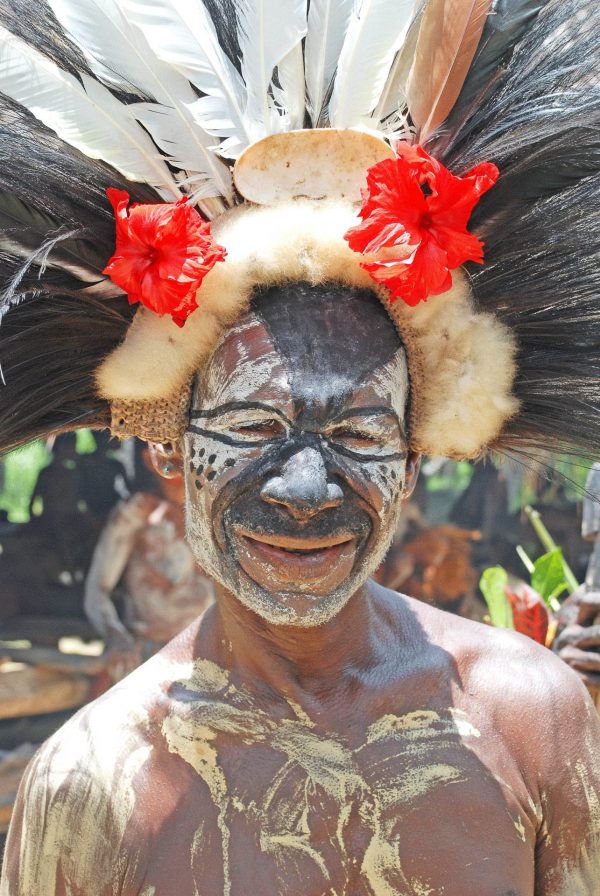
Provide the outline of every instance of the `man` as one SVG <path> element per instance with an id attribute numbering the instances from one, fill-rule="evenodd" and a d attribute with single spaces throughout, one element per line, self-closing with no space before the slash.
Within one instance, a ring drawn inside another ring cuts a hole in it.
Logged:
<path id="1" fill-rule="evenodd" d="M 361 896 L 594 895 L 598 878 L 598 721 L 583 687 L 560 660 L 513 635 L 495 632 L 393 594 L 368 581 L 386 552 L 422 453 L 475 460 L 489 449 L 535 451 L 557 444 L 589 450 L 598 440 L 598 321 L 590 306 L 600 245 L 598 186 L 597 5 L 590 0 L 526 4 L 439 0 L 415 7 L 392 0 L 346 4 L 220 0 L 194 4 L 52 0 L 51 40 L 31 10 L 0 32 L 0 105 L 6 99 L 7 141 L 21 153 L 0 170 L 0 211 L 13 224 L 1 258 L 6 284 L 0 346 L 6 390 L 0 392 L 0 446 L 18 445 L 36 433 L 90 424 L 163 445 L 181 447 L 186 483 L 187 538 L 198 563 L 219 582 L 215 608 L 42 747 L 26 775 L 7 845 L 2 896 L 77 894 Z M 116 245 L 108 226 L 104 187 L 116 220 Z M 131 325 L 123 294 L 142 307 Z M 33 178 L 24 160 L 45 160 Z"/>
<path id="2" fill-rule="evenodd" d="M 121 685 L 83 711 L 42 749 L 24 781 L 9 841 L 2 894 L 78 892 L 89 894 L 325 894 L 527 894 L 592 896 L 597 891 L 600 856 L 600 821 L 597 815 L 599 722 L 583 688 L 560 660 L 525 639 L 453 617 L 377 586 L 368 579 L 388 544 L 418 468 L 418 457 L 406 451 L 405 414 L 408 386 L 405 355 L 391 322 L 375 298 L 353 291 L 312 289 L 299 301 L 299 286 L 262 293 L 239 325 L 223 339 L 196 385 L 190 426 L 182 445 L 187 484 L 188 539 L 197 560 L 219 577 L 216 606 Z M 369 330 L 378 349 L 365 358 L 356 333 Z M 269 363 L 269 381 L 256 387 L 256 370 Z"/>

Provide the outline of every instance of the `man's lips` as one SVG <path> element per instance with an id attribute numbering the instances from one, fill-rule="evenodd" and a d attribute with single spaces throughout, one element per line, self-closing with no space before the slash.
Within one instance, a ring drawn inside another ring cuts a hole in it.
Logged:
<path id="1" fill-rule="evenodd" d="M 273 534 L 264 534 L 238 528 L 237 532 L 248 540 L 259 543 L 263 546 L 270 546 L 281 549 L 287 552 L 309 552 L 320 551 L 356 540 L 356 534 L 345 533 L 321 537 L 296 537 Z"/>
<path id="2" fill-rule="evenodd" d="M 265 534 L 237 528 L 236 533 L 241 548 L 240 561 L 243 568 L 264 587 L 271 585 L 280 590 L 304 591 L 320 582 L 327 592 L 329 579 L 336 582 L 350 573 L 357 550 L 357 536 L 353 533 L 339 533 L 334 535 L 306 537 Z"/>

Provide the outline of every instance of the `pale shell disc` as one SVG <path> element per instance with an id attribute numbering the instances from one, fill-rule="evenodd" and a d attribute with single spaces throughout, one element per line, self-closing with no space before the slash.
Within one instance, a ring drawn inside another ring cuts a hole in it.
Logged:
<path id="1" fill-rule="evenodd" d="M 236 188 L 244 198 L 256 204 L 269 205 L 295 198 L 346 200 L 359 203 L 362 189 L 366 186 L 367 170 L 381 160 L 395 157 L 392 148 L 380 138 L 368 132 L 337 129 L 314 129 L 293 131 L 268 136 L 247 148 L 234 165 L 234 179 Z"/>

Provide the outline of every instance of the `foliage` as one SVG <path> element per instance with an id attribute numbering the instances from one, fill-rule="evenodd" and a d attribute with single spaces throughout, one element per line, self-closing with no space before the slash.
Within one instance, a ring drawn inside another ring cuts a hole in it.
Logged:
<path id="1" fill-rule="evenodd" d="M 427 463 L 424 467 L 424 474 L 426 478 L 426 490 L 430 492 L 449 491 L 453 493 L 457 496 L 465 490 L 470 483 L 473 473 L 473 465 L 467 461 L 454 462 L 452 461 L 446 461 L 440 468 L 436 468 L 435 472 L 429 473 Z"/>
<path id="2" fill-rule="evenodd" d="M 0 490 L 0 510 L 6 511 L 11 522 L 20 523 L 27 522 L 30 517 L 30 505 L 39 474 L 51 461 L 51 452 L 43 441 L 35 441 L 23 447 L 7 454 L 3 460 L 4 478 L 3 486 Z"/>
<path id="3" fill-rule="evenodd" d="M 46 443 L 38 440 L 7 454 L 0 462 L 0 510 L 7 512 L 10 521 L 16 523 L 29 522 L 31 505 L 40 472 L 52 462 L 52 452 Z M 96 451 L 96 440 L 91 430 L 81 430 L 76 433 L 76 450 L 78 454 L 90 454 Z"/>
<path id="4" fill-rule="evenodd" d="M 537 591 L 552 610 L 558 609 L 557 602 L 559 597 L 565 592 L 570 593 L 571 589 L 565 574 L 565 564 L 561 547 L 556 547 L 537 559 L 534 563 L 534 567 L 531 576 L 531 586 Z"/>
<path id="5" fill-rule="evenodd" d="M 510 602 L 507 595 L 508 575 L 503 567 L 497 566 L 486 569 L 481 576 L 479 586 L 487 605 L 492 625 L 503 628 L 514 629 L 513 614 Z"/>

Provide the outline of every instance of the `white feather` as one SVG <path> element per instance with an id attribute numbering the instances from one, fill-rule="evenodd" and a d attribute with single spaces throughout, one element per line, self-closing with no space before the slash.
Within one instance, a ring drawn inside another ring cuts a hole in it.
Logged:
<path id="1" fill-rule="evenodd" d="M 245 108 L 246 116 L 254 140 L 281 129 L 279 115 L 269 93 L 275 67 L 300 44 L 307 31 L 307 0 L 237 0 L 238 36 L 241 53 L 242 74 L 245 82 L 247 97 Z"/>
<path id="2" fill-rule="evenodd" d="M 311 0 L 308 18 L 308 28 L 305 50 L 306 87 L 313 126 L 318 127 L 336 69 L 352 12 L 356 4 L 356 0 Z"/>
<path id="3" fill-rule="evenodd" d="M 408 123 L 407 100 L 407 81 L 413 61 L 422 15 L 427 5 L 427 0 L 415 0 L 411 18 L 402 47 L 396 55 L 387 77 L 385 85 L 379 97 L 377 106 L 373 113 L 373 117 L 376 121 L 378 127 L 390 136 L 395 136 L 399 139 L 412 139 L 411 129 Z"/>
<path id="4" fill-rule="evenodd" d="M 150 138 L 130 113 L 128 107 L 118 101 L 109 90 L 88 76 L 82 74 L 83 87 L 75 77 L 62 71 L 51 61 L 0 26 L 0 90 L 30 110 L 33 115 L 58 134 L 60 138 L 92 158 L 104 160 L 131 180 L 145 182 L 156 188 L 164 198 L 177 199 L 181 194 L 168 169 Z"/>
<path id="5" fill-rule="evenodd" d="M 147 44 L 140 32 L 131 25 L 114 0 L 48 0 L 48 4 L 64 29 L 72 38 L 84 55 L 95 75 L 105 83 L 113 87 L 159 100 L 160 85 L 152 66 Z"/>
<path id="6" fill-rule="evenodd" d="M 222 195 L 231 202 L 232 196 L 231 177 L 228 168 L 213 154 L 218 141 L 201 132 L 187 106 L 195 102 L 196 95 L 187 78 L 171 66 L 159 60 L 150 48 L 142 32 L 131 23 L 115 0 L 49 0 L 51 7 L 64 28 L 74 39 L 85 55 L 95 75 L 109 85 L 155 98 L 159 104 L 138 104 L 130 106 L 131 113 L 144 124 L 157 144 L 167 155 L 174 166 L 181 167 L 178 160 L 184 156 L 188 162 L 187 173 L 198 181 L 206 181 L 206 195 Z"/>
<path id="7" fill-rule="evenodd" d="M 285 118 L 285 130 L 303 129 L 306 104 L 306 93 L 302 44 L 298 43 L 295 48 L 280 61 L 277 67 L 277 75 L 280 86 L 278 89 L 273 83 L 273 90 L 279 106 Z"/>
<path id="8" fill-rule="evenodd" d="M 360 126 L 376 107 L 396 53 L 401 46 L 412 16 L 414 0 L 361 0 L 354 10 L 339 60 L 329 111 L 329 119 L 332 127 L 344 128 Z"/>
<path id="9" fill-rule="evenodd" d="M 185 182 L 195 186 L 195 195 L 199 198 L 222 196 L 231 204 L 233 200 L 232 191 L 232 178 L 228 168 L 213 152 L 218 146 L 218 142 L 199 127 L 194 121 L 190 111 L 186 108 L 174 109 L 164 105 L 148 103 L 139 103 L 130 107 L 131 113 L 147 128 L 155 142 L 166 155 L 173 166 L 183 170 L 187 176 Z"/>
<path id="10" fill-rule="evenodd" d="M 196 123 L 208 133 L 228 141 L 237 154 L 251 142 L 252 138 L 246 126 L 244 115 L 245 89 L 241 77 L 220 46 L 213 22 L 202 0 L 119 0 L 128 17 L 143 33 L 153 52 L 162 60 L 175 68 L 206 96 L 188 106 Z M 221 146 L 219 152 L 225 154 Z"/>

